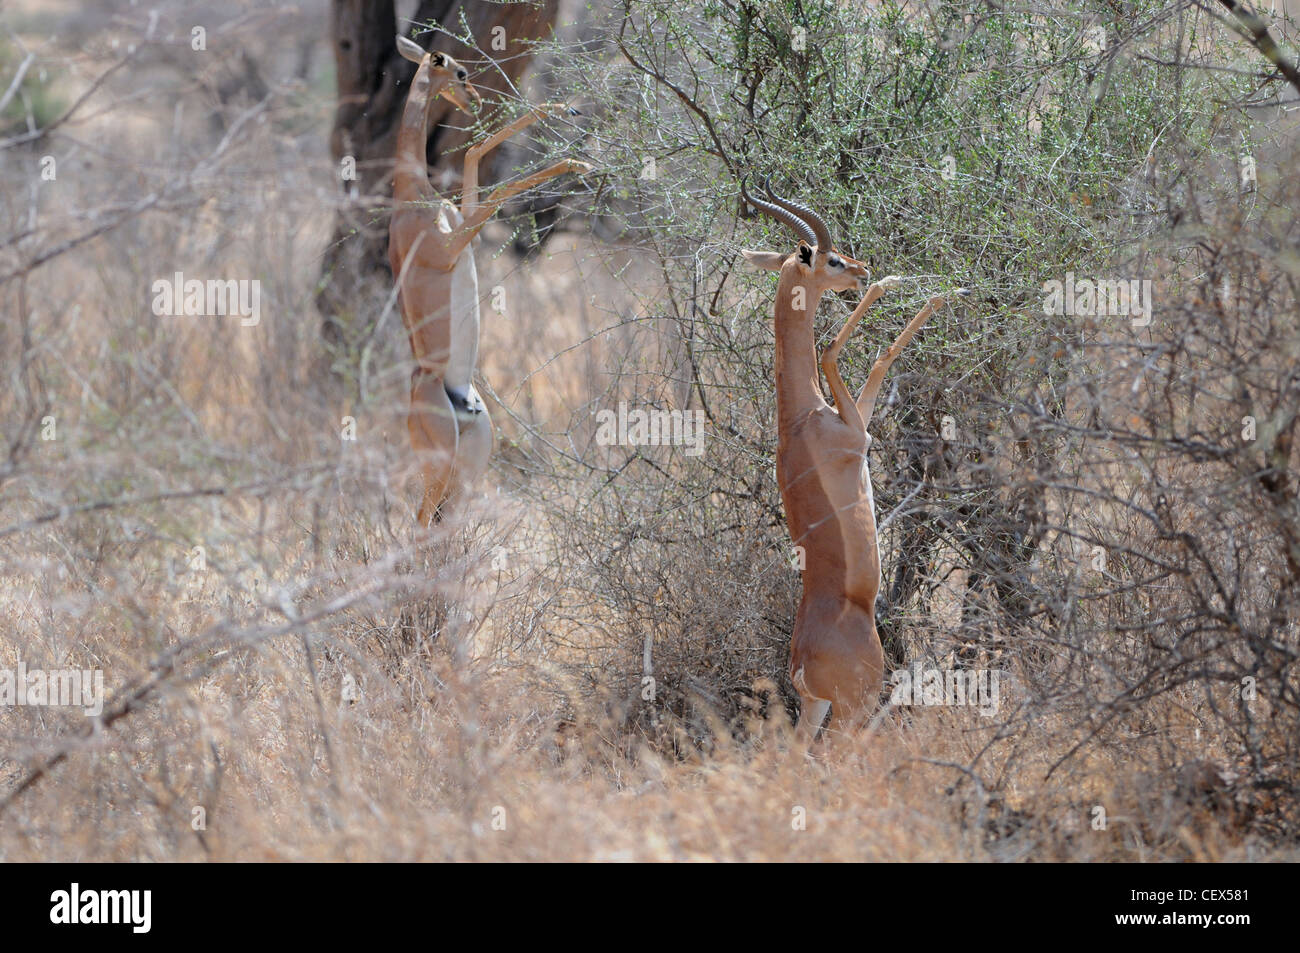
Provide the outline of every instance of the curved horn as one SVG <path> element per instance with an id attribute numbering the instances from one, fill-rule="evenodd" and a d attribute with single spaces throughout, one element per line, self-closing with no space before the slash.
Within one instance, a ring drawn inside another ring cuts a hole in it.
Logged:
<path id="1" fill-rule="evenodd" d="M 777 195 L 770 186 L 770 174 L 764 182 L 764 187 L 769 199 L 779 206 L 804 220 L 814 233 L 818 250 L 823 253 L 829 253 L 833 247 L 828 227 L 823 219 L 807 206 L 783 198 Z"/>
<path id="2" fill-rule="evenodd" d="M 746 188 L 747 176 L 742 177 L 741 186 L 741 193 L 744 201 L 773 218 L 791 228 L 797 236 L 811 246 L 817 244 L 817 236 L 808 223 L 782 206 L 766 202 L 749 194 Z"/>

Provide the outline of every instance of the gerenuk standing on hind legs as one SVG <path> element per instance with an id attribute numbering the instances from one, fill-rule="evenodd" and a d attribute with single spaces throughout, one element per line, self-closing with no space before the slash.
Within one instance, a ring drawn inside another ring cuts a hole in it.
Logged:
<path id="1" fill-rule="evenodd" d="M 466 152 L 461 205 L 437 197 L 429 181 L 426 154 L 431 106 L 440 95 L 467 113 L 479 99 L 464 67 L 445 54 L 428 52 L 401 35 L 396 40 L 401 56 L 418 64 L 399 128 L 394 176 L 394 205 L 389 234 L 390 265 L 398 285 L 400 309 L 417 365 L 413 374 L 408 427 L 420 464 L 424 487 L 418 520 L 426 527 L 439 515 L 442 504 L 453 492 L 474 486 L 486 469 L 494 441 L 490 417 L 474 386 L 479 334 L 479 292 L 471 240 L 507 200 L 560 174 L 591 172 L 589 164 L 567 159 L 479 197 L 478 164 L 489 151 L 547 115 L 574 114 L 574 109 L 554 103 L 537 107 Z"/>
<path id="2" fill-rule="evenodd" d="M 802 592 L 791 642 L 790 675 L 802 701 L 798 731 L 811 742 L 830 710 L 835 729 L 852 729 L 863 724 L 876 705 L 883 683 L 883 653 L 875 622 L 875 605 L 881 577 L 877 532 L 867 453 L 872 441 L 867 429 L 882 382 L 891 365 L 944 298 L 932 297 L 875 364 L 855 401 L 840 375 L 837 356 L 869 307 L 886 291 L 901 281 L 892 275 L 872 284 L 820 361 L 835 404 L 828 404 L 821 389 L 813 324 L 819 301 L 826 291 L 860 290 L 868 274 L 864 264 L 835 251 L 825 222 L 809 208 L 782 198 L 767 187 L 768 202 L 749 195 L 742 181 L 742 195 L 749 204 L 791 228 L 800 239 L 793 253 L 743 251 L 753 265 L 780 273 L 775 302 L 775 378 L 778 422 L 777 479 L 793 544 L 803 549 Z"/>

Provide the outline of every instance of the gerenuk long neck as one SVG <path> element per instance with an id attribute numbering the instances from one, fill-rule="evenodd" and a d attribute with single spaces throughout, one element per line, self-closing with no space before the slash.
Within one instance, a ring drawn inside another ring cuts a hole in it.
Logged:
<path id="1" fill-rule="evenodd" d="M 430 59 L 426 56 L 414 75 L 403 111 L 398 132 L 394 173 L 394 199 L 399 202 L 427 199 L 431 194 L 427 170 L 427 149 L 430 100 L 441 91 L 433 88 L 430 65 Z"/>
<path id="2" fill-rule="evenodd" d="M 814 317 L 820 298 L 820 289 L 800 276 L 796 265 L 792 261 L 782 268 L 776 294 L 774 315 L 775 345 L 775 375 L 777 395 L 778 425 L 782 433 L 795 421 L 821 406 L 825 402 L 821 391 L 813 329 Z M 804 310 L 795 310 L 795 304 L 803 304 Z"/>

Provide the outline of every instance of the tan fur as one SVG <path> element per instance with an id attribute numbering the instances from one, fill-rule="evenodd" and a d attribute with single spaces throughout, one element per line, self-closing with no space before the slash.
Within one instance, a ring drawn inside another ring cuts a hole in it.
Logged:
<path id="1" fill-rule="evenodd" d="M 568 109 L 555 103 L 539 107 L 466 152 L 462 204 L 437 199 L 428 179 L 426 150 L 431 102 L 442 95 L 466 111 L 478 97 L 459 63 L 442 53 L 422 55 L 409 93 L 398 137 L 394 181 L 394 204 L 389 237 L 390 264 L 398 285 L 401 314 L 417 365 L 412 380 L 408 429 L 421 466 L 424 490 L 418 518 L 427 527 L 439 513 L 441 505 L 455 490 L 474 486 L 486 469 L 492 451 L 493 431 L 487 410 L 470 417 L 456 417 L 446 391 L 446 377 L 453 348 L 452 293 L 454 269 L 474 269 L 471 241 L 494 212 L 509 198 L 565 172 L 589 172 L 589 165 L 569 159 L 498 189 L 481 201 L 478 186 L 478 165 L 488 151 L 549 113 Z M 418 46 L 399 37 L 399 51 L 414 60 Z M 477 334 L 477 319 L 472 316 L 460 325 Z M 476 353 L 476 345 L 455 347 L 458 353 Z M 462 275 L 464 287 L 475 285 L 472 274 Z"/>
<path id="2" fill-rule="evenodd" d="M 943 299 L 933 298 L 875 364 L 856 401 L 851 397 L 838 369 L 838 355 L 868 308 L 899 280 L 892 276 L 872 285 L 819 362 L 835 400 L 834 408 L 825 400 L 819 380 L 813 321 L 822 293 L 860 288 L 867 272 L 862 263 L 836 252 L 845 267 L 831 269 L 829 250 L 812 249 L 802 242 L 796 252 L 783 258 L 762 252 L 744 252 L 754 265 L 781 272 L 775 302 L 775 376 L 778 410 L 777 476 L 793 545 L 803 548 L 802 594 L 791 642 L 790 673 L 803 702 L 799 730 L 809 740 L 816 732 L 829 702 L 833 728 L 860 726 L 875 707 L 883 684 L 883 653 L 873 617 L 881 576 L 867 453 L 871 441 L 866 428 L 887 368 Z M 805 310 L 795 310 L 801 296 Z"/>

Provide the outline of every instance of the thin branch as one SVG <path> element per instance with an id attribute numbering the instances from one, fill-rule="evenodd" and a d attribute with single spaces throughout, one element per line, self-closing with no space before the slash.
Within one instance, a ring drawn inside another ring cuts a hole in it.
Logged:
<path id="1" fill-rule="evenodd" d="M 1278 70 L 1296 90 L 1300 92 L 1300 69 L 1283 55 L 1271 34 L 1265 21 L 1257 13 L 1235 0 L 1219 0 L 1219 3 L 1235 17 L 1240 25 L 1240 34 Z"/>

